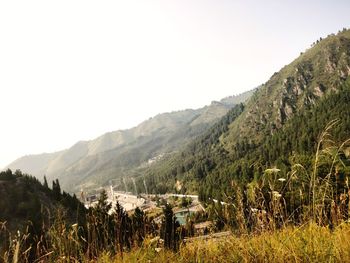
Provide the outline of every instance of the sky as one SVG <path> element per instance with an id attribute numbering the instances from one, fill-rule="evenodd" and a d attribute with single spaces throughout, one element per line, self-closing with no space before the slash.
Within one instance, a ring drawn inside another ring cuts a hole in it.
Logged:
<path id="1" fill-rule="evenodd" d="M 42 0 L 20 1 L 0 1 L 0 167 L 3 167 L 22 155 L 56 151 L 67 148 L 80 140 L 89 140 L 110 131 L 130 128 L 159 113 L 204 106 L 215 100 L 249 90 L 267 81 L 272 74 L 293 60 L 316 40 L 350 25 L 350 1 L 320 1 L 224 0 L 132 0 L 118 1 L 64 0 L 56 1 Z"/>

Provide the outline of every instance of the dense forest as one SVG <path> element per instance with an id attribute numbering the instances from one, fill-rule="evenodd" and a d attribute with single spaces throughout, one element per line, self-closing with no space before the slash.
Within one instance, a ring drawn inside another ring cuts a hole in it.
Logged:
<path id="1" fill-rule="evenodd" d="M 312 165 L 320 135 L 330 122 L 338 120 L 332 129 L 333 143 L 340 143 L 349 138 L 350 114 L 348 105 L 350 93 L 349 86 L 350 50 L 350 31 L 345 29 L 337 35 L 331 35 L 325 39 L 319 40 L 313 46 L 294 61 L 273 75 L 270 80 L 260 87 L 246 104 L 237 105 L 203 135 L 196 139 L 180 151 L 155 164 L 144 172 L 150 190 L 154 192 L 164 192 L 199 193 L 202 199 L 215 198 L 223 200 L 224 196 L 232 193 L 231 181 L 234 181 L 243 188 L 252 181 L 261 177 L 266 169 L 276 167 L 281 170 L 281 176 L 285 177 L 292 169 L 293 165 L 300 162 L 309 172 Z M 174 187 L 180 183 L 181 189 Z M 141 191 L 143 185 L 139 183 Z"/>
<path id="2" fill-rule="evenodd" d="M 52 182 L 52 189 L 49 188 L 48 183 L 45 178 L 44 183 L 39 182 L 36 178 L 22 173 L 18 170 L 14 172 L 8 170 L 0 173 L 0 220 L 1 226 L 0 237 L 0 249 L 2 253 L 4 248 L 11 245 L 12 240 L 18 231 L 19 235 L 25 234 L 26 238 L 24 246 L 31 246 L 39 241 L 42 236 L 49 230 L 53 223 L 63 216 L 68 223 L 83 223 L 85 220 L 85 215 L 86 211 L 84 207 L 74 194 L 73 196 L 61 190 L 58 179 Z M 29 252 L 31 259 L 36 252 L 34 245 Z"/>
<path id="3" fill-rule="evenodd" d="M 173 185 L 177 179 L 184 180 L 184 186 L 181 191 L 195 190 L 190 188 L 200 180 L 201 184 L 198 190 L 203 196 L 220 198 L 221 194 L 229 189 L 231 180 L 237 180 L 241 184 L 247 183 L 263 173 L 265 169 L 276 166 L 286 175 L 294 163 L 301 162 L 310 169 L 320 134 L 331 121 L 338 120 L 332 131 L 333 141 L 339 143 L 349 138 L 350 120 L 350 109 L 348 105 L 350 98 L 350 88 L 349 81 L 346 81 L 339 90 L 328 95 L 316 105 L 295 114 L 293 118 L 287 121 L 283 127 L 271 135 L 264 137 L 260 145 L 250 142 L 247 138 L 235 144 L 233 152 L 228 152 L 218 144 L 221 135 L 226 132 L 230 123 L 240 114 L 244 108 L 242 104 L 235 107 L 219 122 L 192 143 L 178 155 L 155 167 L 150 176 L 149 181 L 150 190 L 154 186 L 155 192 L 174 191 Z M 172 177 L 170 183 L 164 186 L 167 176 Z"/>

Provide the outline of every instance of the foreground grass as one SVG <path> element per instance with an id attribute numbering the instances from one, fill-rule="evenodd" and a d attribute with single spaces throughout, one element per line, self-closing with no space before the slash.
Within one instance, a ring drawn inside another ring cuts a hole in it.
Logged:
<path id="1" fill-rule="evenodd" d="M 220 239 L 203 241 L 199 240 L 181 246 L 180 250 L 176 253 L 163 250 L 157 253 L 154 247 L 146 242 L 143 247 L 124 254 L 122 259 L 120 256 L 112 258 L 108 255 L 101 255 L 98 262 L 157 262 L 260 262 L 350 262 L 350 224 L 344 224 L 337 227 L 333 232 L 326 227 L 322 227 L 312 224 L 301 227 L 292 227 L 272 233 L 265 233 L 258 235 L 253 235 L 237 237 L 232 236 Z"/>

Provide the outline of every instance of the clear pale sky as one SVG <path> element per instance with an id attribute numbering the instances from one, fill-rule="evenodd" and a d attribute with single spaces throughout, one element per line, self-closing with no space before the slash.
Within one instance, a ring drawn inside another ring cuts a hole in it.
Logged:
<path id="1" fill-rule="evenodd" d="M 350 25 L 350 1 L 265 1 L 178 0 L 174 1 L 161 0 L 157 1 L 140 0 L 110 1 L 68 0 L 52 1 L 21 0 L 0 1 L 0 168 L 24 154 L 50 152 L 67 148 L 79 140 L 92 139 L 108 131 L 129 128 L 158 113 L 189 108 L 201 107 L 215 100 L 251 89 L 264 82 L 284 65 L 289 63 L 316 40 Z"/>

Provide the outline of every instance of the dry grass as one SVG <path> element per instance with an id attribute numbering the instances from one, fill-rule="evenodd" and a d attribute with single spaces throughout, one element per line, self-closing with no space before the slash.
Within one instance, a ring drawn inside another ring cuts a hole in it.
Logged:
<path id="1" fill-rule="evenodd" d="M 218 262 L 222 263 L 231 262 L 350 262 L 350 224 L 346 223 L 339 224 L 333 231 L 327 227 L 318 225 L 314 223 L 310 223 L 306 225 L 298 227 L 287 227 L 282 230 L 278 231 L 265 232 L 261 234 L 236 236 L 232 236 L 218 239 L 198 240 L 181 245 L 178 252 L 161 249 L 158 253 L 156 244 L 149 239 L 146 239 L 140 248 L 136 248 L 128 252 L 123 253 L 123 257 L 119 254 L 113 256 L 107 252 L 101 252 L 96 259 L 90 258 L 86 254 L 54 252 L 34 262 L 96 262 L 107 263 L 142 262 L 148 263 L 155 262 Z M 19 242 L 15 242 L 13 247 L 15 256 L 11 260 L 1 259 L 7 262 L 22 262 L 26 253 L 19 253 Z M 55 256 L 55 253 L 61 254 Z"/>
<path id="2" fill-rule="evenodd" d="M 0 243 L 6 243 L 5 249 L 0 250 L 0 262 L 32 262 L 29 257 L 30 251 L 36 251 L 35 262 L 100 262 L 104 263 L 137 262 L 218 262 L 222 263 L 229 262 L 350 262 L 350 190 L 348 172 L 343 172 L 346 179 L 340 180 L 339 172 L 345 165 L 341 159 L 342 153 L 350 145 L 350 139 L 339 145 L 332 141 L 329 131 L 338 121 L 332 121 L 320 136 L 312 171 L 308 171 L 302 164 L 296 163 L 285 177 L 280 177 L 278 168 L 267 169 L 261 177 L 248 184 L 246 205 L 244 202 L 243 193 L 233 181 L 231 186 L 236 189 L 233 198 L 233 205 L 224 207 L 222 215 L 230 220 L 230 208 L 236 223 L 235 233 L 239 234 L 223 238 L 203 240 L 198 239 L 180 246 L 178 251 L 167 250 L 154 239 L 145 239 L 141 245 L 137 243 L 127 246 L 125 242 L 121 242 L 121 230 L 126 228 L 126 224 L 122 225 L 118 219 L 118 227 L 111 232 L 107 214 L 93 213 L 87 217 L 87 235 L 82 235 L 84 231 L 76 224 L 67 227 L 63 217 L 58 217 L 47 233 L 46 238 L 38 239 L 36 243 L 36 249 L 26 242 L 29 235 L 25 233 L 13 235 L 7 230 L 5 223 L 0 223 Z M 119 232 L 119 238 L 113 238 Z"/>
<path id="3" fill-rule="evenodd" d="M 233 236 L 220 239 L 213 239 L 205 241 L 198 240 L 192 243 L 183 244 L 178 252 L 174 252 L 163 250 L 158 253 L 153 246 L 145 244 L 143 248 L 137 249 L 124 254 L 123 258 L 118 257 L 111 259 L 107 254 L 101 255 L 98 262 L 186 262 L 218 262 L 222 263 L 227 262 L 350 262 L 350 225 L 346 223 L 339 225 L 333 232 L 327 228 L 311 223 L 301 227 L 289 227 L 280 231 L 268 232 L 258 235 L 249 235 L 238 237 Z"/>

